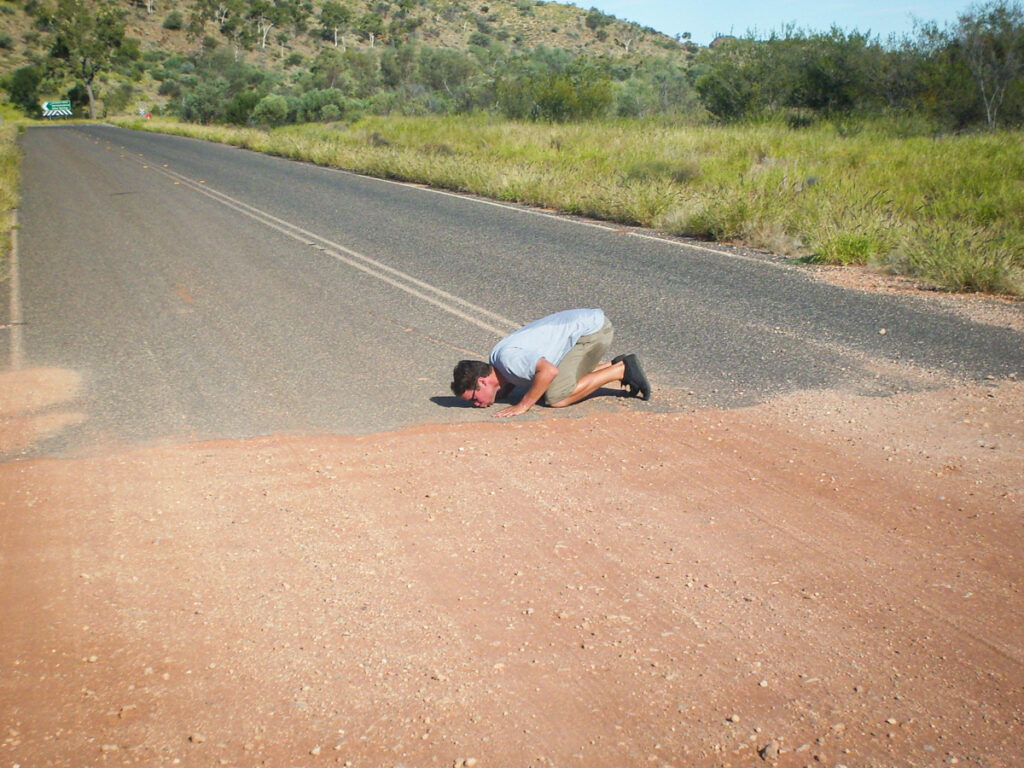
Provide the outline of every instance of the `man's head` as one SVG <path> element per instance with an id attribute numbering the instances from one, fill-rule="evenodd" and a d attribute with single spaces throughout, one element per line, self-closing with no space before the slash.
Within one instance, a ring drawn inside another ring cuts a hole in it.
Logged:
<path id="1" fill-rule="evenodd" d="M 455 366 L 451 388 L 452 392 L 459 397 L 470 402 L 477 407 L 487 407 L 494 403 L 500 384 L 498 378 L 491 365 L 483 361 L 471 360 L 462 360 Z"/>

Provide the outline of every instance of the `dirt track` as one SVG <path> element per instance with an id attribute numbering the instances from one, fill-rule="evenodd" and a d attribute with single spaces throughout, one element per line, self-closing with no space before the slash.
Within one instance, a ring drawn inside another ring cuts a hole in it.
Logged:
<path id="1" fill-rule="evenodd" d="M 550 412 L 540 422 L 468 424 L 362 437 L 285 437 L 127 450 L 74 459 L 0 463 L 0 558 L 2 765 L 476 766 L 1009 766 L 1019 764 L 1024 708 L 1024 602 L 1020 537 L 1024 476 L 1024 383 L 1005 382 L 882 399 L 811 392 L 747 410 L 667 414 Z M 74 408 L 76 378 L 58 370 L 4 375 L 0 442 L 8 451 L 86 417 Z"/>

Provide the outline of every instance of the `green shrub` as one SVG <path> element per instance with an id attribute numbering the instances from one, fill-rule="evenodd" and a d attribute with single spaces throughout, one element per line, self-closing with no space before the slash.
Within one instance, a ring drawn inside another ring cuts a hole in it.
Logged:
<path id="1" fill-rule="evenodd" d="M 163 29 L 174 30 L 181 30 L 184 26 L 184 17 L 181 11 L 177 10 L 172 10 L 165 18 L 162 25 Z"/>
<path id="2" fill-rule="evenodd" d="M 255 110 L 261 99 L 261 95 L 252 91 L 247 91 L 234 95 L 226 108 L 224 117 L 227 122 L 235 125 L 244 126 L 249 124 Z"/>
<path id="3" fill-rule="evenodd" d="M 107 112 L 115 114 L 123 113 L 134 98 L 135 90 L 130 84 L 121 84 L 108 93 L 104 95 L 104 106 Z"/>
<path id="4" fill-rule="evenodd" d="M 182 90 L 181 84 L 175 80 L 164 80 L 159 84 L 157 91 L 159 95 L 175 99 L 181 96 Z"/>
<path id="5" fill-rule="evenodd" d="M 284 124 L 287 120 L 289 109 L 287 100 L 281 95 L 272 94 L 262 98 L 253 111 L 253 120 L 258 124 L 266 126 L 276 126 Z"/>

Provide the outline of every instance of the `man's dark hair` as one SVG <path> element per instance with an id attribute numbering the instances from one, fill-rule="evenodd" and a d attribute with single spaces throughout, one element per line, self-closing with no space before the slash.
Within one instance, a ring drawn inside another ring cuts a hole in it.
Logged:
<path id="1" fill-rule="evenodd" d="M 477 360 L 461 360 L 454 368 L 451 389 L 454 394 L 461 397 L 465 392 L 476 390 L 478 379 L 488 376 L 491 372 L 491 365 L 485 362 Z"/>

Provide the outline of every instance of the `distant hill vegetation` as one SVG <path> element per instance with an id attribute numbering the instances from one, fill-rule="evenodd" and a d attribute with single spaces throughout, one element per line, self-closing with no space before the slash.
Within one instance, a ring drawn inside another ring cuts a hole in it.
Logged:
<path id="1" fill-rule="evenodd" d="M 556 121 L 663 116 L 692 121 L 783 120 L 795 126 L 853 116 L 914 118 L 929 131 L 1019 124 L 1024 118 L 1024 27 L 1019 3 L 1000 1 L 969 8 L 954 26 L 920 25 L 915 36 L 883 42 L 852 31 L 807 32 L 791 28 L 766 40 L 723 38 L 707 49 L 592 9 L 538 0 L 379 0 L 29 0 L 0 3 L 0 80 L 10 102 L 36 117 L 41 101 L 69 99 L 78 114 L 95 117 L 141 111 L 195 122 L 269 126 L 298 122 L 351 120 L 365 114 L 445 114 L 487 111 L 514 119 Z"/>
<path id="2" fill-rule="evenodd" d="M 251 82 L 254 91 L 300 89 L 303 72 L 341 69 L 350 72 L 348 96 L 356 96 L 417 77 L 415 65 L 440 68 L 433 74 L 449 97 L 470 76 L 542 49 L 565 61 L 585 56 L 631 69 L 652 56 L 682 68 L 698 51 L 695 45 L 597 11 L 559 3 L 530 0 L 485 0 L 479 3 L 444 0 L 400 0 L 396 2 L 263 0 L 79 0 L 94 17 L 111 10 L 118 16 L 125 39 L 100 78 L 99 96 L 107 109 L 122 110 L 126 98 L 162 112 L 186 90 L 202 59 L 230 57 L 232 65 L 256 68 L 266 73 L 260 82 Z M 0 69 L 10 73 L 28 65 L 47 70 L 55 28 L 54 22 L 62 2 L 0 2 Z M 54 98 L 70 95 L 74 100 L 74 73 L 41 72 L 44 95 Z M 368 80 L 366 69 L 390 68 Z M 332 87 L 340 84 L 335 76 L 321 77 Z"/>

